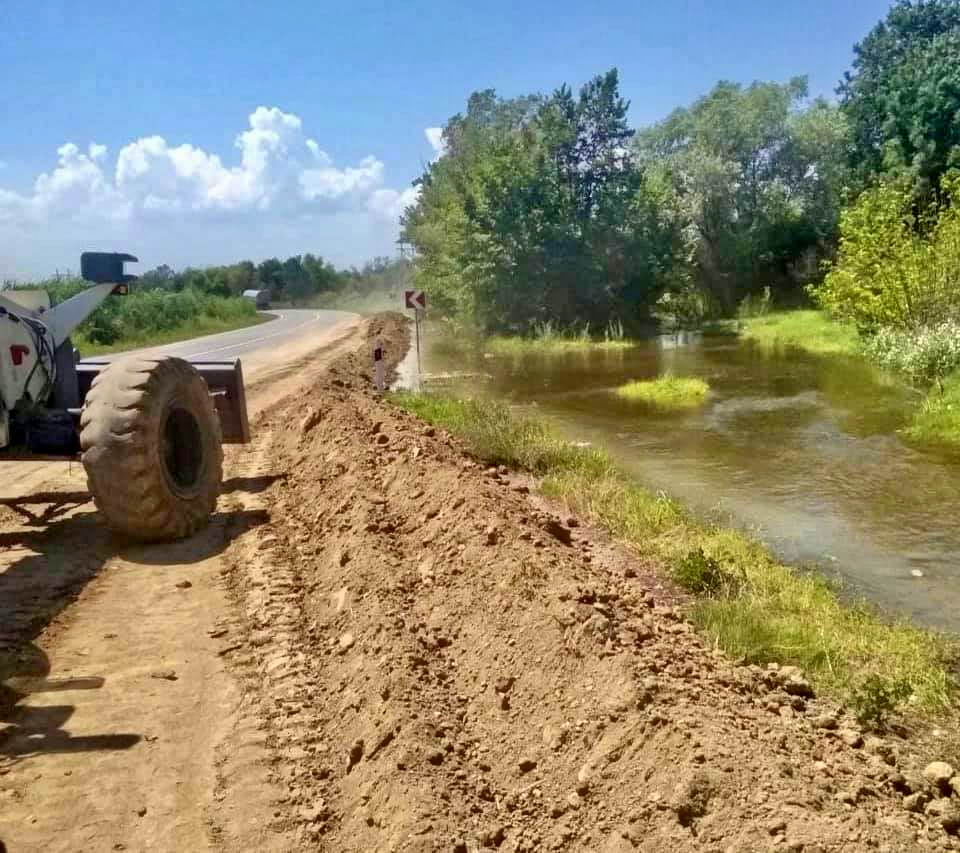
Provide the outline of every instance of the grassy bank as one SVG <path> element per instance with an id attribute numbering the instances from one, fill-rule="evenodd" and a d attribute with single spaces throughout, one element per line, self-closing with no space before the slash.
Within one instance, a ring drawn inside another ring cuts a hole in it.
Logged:
<path id="1" fill-rule="evenodd" d="M 616 389 L 617 396 L 628 401 L 644 403 L 663 410 L 674 410 L 692 408 L 702 404 L 709 390 L 708 384 L 699 378 L 664 375 L 653 380 L 631 381 Z"/>
<path id="2" fill-rule="evenodd" d="M 859 355 L 859 341 L 855 328 L 831 321 L 822 311 L 808 310 L 797 310 L 770 313 L 766 315 L 744 319 L 741 324 L 741 337 L 754 343 L 760 348 L 773 351 L 780 351 L 788 349 L 798 349 L 818 355 Z"/>
<path id="3" fill-rule="evenodd" d="M 926 399 L 902 433 L 907 439 L 919 443 L 936 445 L 960 452 L 960 373 L 955 373 L 944 381 L 942 393 L 938 386 L 934 386 L 928 393 Z"/>
<path id="4" fill-rule="evenodd" d="M 404 393 L 393 396 L 394 403 L 462 437 L 476 455 L 488 461 L 524 469 L 543 477 L 541 490 L 601 524 L 642 554 L 662 562 L 680 583 L 698 594 L 691 616 L 707 637 L 730 655 L 759 663 L 771 661 L 801 665 L 819 687 L 847 699 L 875 675 L 889 685 L 909 682 L 916 711 L 936 713 L 950 706 L 953 688 L 947 669 L 948 655 L 954 654 L 953 642 L 903 623 L 886 621 L 867 607 L 842 604 L 831 586 L 818 576 L 798 572 L 778 562 L 766 549 L 742 533 L 699 521 L 674 500 L 639 487 L 622 474 L 604 451 L 577 447 L 556 437 L 541 421 L 515 417 L 505 406 L 493 402 Z"/>

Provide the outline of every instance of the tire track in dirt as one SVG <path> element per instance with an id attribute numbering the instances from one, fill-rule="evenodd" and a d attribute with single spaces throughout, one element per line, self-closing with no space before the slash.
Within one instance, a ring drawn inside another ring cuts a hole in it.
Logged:
<path id="1" fill-rule="evenodd" d="M 278 793 L 268 778 L 264 731 L 253 708 L 260 698 L 259 684 L 239 682 L 230 659 L 238 646 L 223 576 L 224 552 L 232 546 L 241 554 L 252 531 L 266 519 L 259 499 L 267 434 L 249 448 L 228 448 L 224 492 L 209 528 L 189 540 L 171 545 L 139 546 L 121 544 L 102 527 L 89 499 L 80 465 L 18 465 L 19 481 L 7 507 L 0 506 L 3 541 L 9 546 L 0 565 L 0 592 L 13 593 L 0 602 L 6 708 L 0 722 L 0 836 L 10 851 L 157 850 L 295 850 L 274 818 Z M 251 413 L 265 410 L 323 371 L 326 362 L 351 347 L 358 321 L 351 321 L 310 342 L 254 359 L 248 391 Z"/>

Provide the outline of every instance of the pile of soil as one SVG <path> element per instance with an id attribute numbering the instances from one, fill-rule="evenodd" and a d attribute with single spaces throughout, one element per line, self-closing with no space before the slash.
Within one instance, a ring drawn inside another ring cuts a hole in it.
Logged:
<path id="1" fill-rule="evenodd" d="M 271 523 L 258 530 L 259 544 L 238 555 L 229 576 L 247 627 L 246 666 L 276 760 L 272 772 L 287 791 L 277 821 L 300 834 L 303 848 L 339 851 L 582 850 L 586 851 L 959 850 L 956 777 L 950 767 L 924 779 L 898 740 L 870 737 L 815 692 L 796 668 L 737 666 L 704 644 L 685 620 L 674 591 L 646 565 L 573 518 L 551 512 L 510 475 L 472 459 L 455 439 L 378 399 L 370 382 L 370 355 L 367 349 L 338 361 L 323 380 L 267 419 L 273 468 L 284 475 L 267 493 Z M 368 337 L 384 339 L 392 367 L 405 351 L 409 333 L 403 317 L 385 314 L 369 326 Z"/>

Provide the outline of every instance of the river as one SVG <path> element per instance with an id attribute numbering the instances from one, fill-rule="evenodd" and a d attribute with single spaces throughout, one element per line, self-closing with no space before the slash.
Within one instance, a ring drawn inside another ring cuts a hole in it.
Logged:
<path id="1" fill-rule="evenodd" d="M 750 531 L 789 563 L 814 567 L 840 582 L 849 595 L 865 598 L 931 627 L 960 630 L 960 459 L 907 446 L 896 434 L 917 402 L 917 393 L 854 359 L 817 357 L 799 353 L 770 355 L 734 338 L 688 336 L 656 338 L 630 349 L 575 351 L 551 356 L 479 357 L 471 363 L 427 350 L 424 368 L 428 375 L 467 371 L 485 375 L 452 381 L 457 390 L 493 395 L 546 415 L 567 437 L 602 446 L 642 484 L 677 498 L 698 511 Z M 616 397 L 612 390 L 628 380 L 651 378 L 667 371 L 706 379 L 712 389 L 705 405 L 690 412 L 666 415 Z"/>

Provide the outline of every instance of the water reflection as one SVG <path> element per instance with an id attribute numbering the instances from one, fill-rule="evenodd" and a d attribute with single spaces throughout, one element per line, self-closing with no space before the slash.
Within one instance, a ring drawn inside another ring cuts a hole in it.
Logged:
<path id="1" fill-rule="evenodd" d="M 737 523 L 754 530 L 788 560 L 815 564 L 841 576 L 852 589 L 931 625 L 960 629 L 960 569 L 956 555 L 960 549 L 960 465 L 957 460 L 908 447 L 896 436 L 917 403 L 917 394 L 855 359 L 766 354 L 730 338 L 688 334 L 662 336 L 635 348 L 572 351 L 550 356 L 483 358 L 468 368 L 486 374 L 488 393 L 531 406 L 552 417 L 568 436 L 604 446 L 642 482 L 663 489 L 704 512 L 720 510 Z M 670 416 L 616 397 L 610 391 L 628 380 L 651 378 L 667 371 L 704 378 L 712 387 L 704 407 Z M 448 373 L 468 366 L 428 354 L 427 369 Z M 473 394 L 479 389 L 475 378 L 464 386 Z"/>

